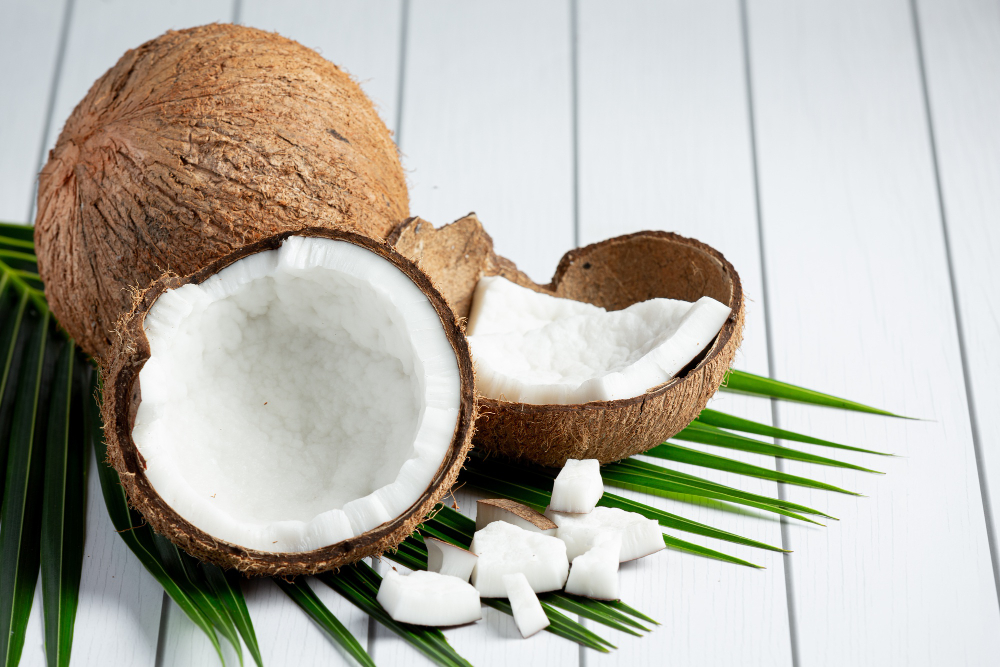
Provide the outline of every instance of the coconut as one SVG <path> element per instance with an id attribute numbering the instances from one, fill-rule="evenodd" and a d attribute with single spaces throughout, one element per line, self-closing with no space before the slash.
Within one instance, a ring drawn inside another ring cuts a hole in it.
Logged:
<path id="1" fill-rule="evenodd" d="M 486 450 L 548 466 L 561 466 L 569 459 L 596 459 L 605 464 L 645 451 L 679 432 L 699 413 L 722 384 L 742 339 L 744 301 L 739 275 L 720 252 L 698 241 L 668 232 L 646 231 L 617 237 L 568 252 L 559 263 L 550 284 L 536 285 L 510 261 L 494 253 L 492 241 L 474 214 L 439 229 L 419 218 L 406 219 L 389 237 L 390 242 L 431 276 L 459 318 L 469 319 L 477 286 L 483 277 L 498 276 L 542 294 L 588 303 L 615 312 L 652 299 L 663 298 L 694 303 L 707 296 L 731 310 L 712 342 L 668 380 L 629 397 L 564 404 L 535 404 L 481 395 L 475 444 Z"/>
<path id="2" fill-rule="evenodd" d="M 589 513 L 594 509 L 604 493 L 603 481 L 600 473 L 599 462 L 594 459 L 580 460 L 568 459 L 554 481 L 549 507 L 550 510 L 563 513 Z"/>
<path id="3" fill-rule="evenodd" d="M 557 512 L 547 509 L 545 515 L 556 523 L 558 527 L 556 537 L 565 543 L 568 560 L 573 563 L 577 557 L 613 537 L 618 536 L 620 546 L 619 561 L 624 562 L 637 559 L 658 552 L 666 547 L 657 521 L 647 518 L 640 514 L 616 508 L 596 507 L 592 512 L 585 514 L 569 514 Z"/>
<path id="4" fill-rule="evenodd" d="M 589 550 L 573 559 L 572 564 L 565 588 L 567 593 L 595 599 L 610 600 L 619 599 L 619 558 L 622 540 L 620 534 L 606 534 L 598 538 Z"/>
<path id="5" fill-rule="evenodd" d="M 437 627 L 462 625 L 482 619 L 480 596 L 473 586 L 458 578 L 433 572 L 416 571 L 404 576 L 393 570 L 389 570 L 380 585 L 376 599 L 394 621 L 417 625 Z"/>
<path id="6" fill-rule="evenodd" d="M 476 530 L 481 530 L 492 523 L 500 521 L 508 523 L 529 531 L 536 532 L 546 535 L 555 535 L 557 527 L 553 521 L 528 506 L 509 499 L 482 499 L 477 501 Z"/>
<path id="7" fill-rule="evenodd" d="M 502 580 L 515 622 L 523 638 L 529 638 L 551 624 L 541 604 L 526 577 L 522 572 L 503 575 Z"/>
<path id="8" fill-rule="evenodd" d="M 561 589 L 565 584 L 569 568 L 566 544 L 555 537 L 539 534 L 502 521 L 495 521 L 482 530 L 476 531 L 469 549 L 479 557 L 472 574 L 471 581 L 482 597 L 506 597 L 503 575 L 523 572 L 534 592 L 546 592 Z"/>
<path id="9" fill-rule="evenodd" d="M 88 353 L 102 356 L 111 344 L 113 324 L 132 306 L 130 288 L 144 288 L 166 271 L 188 275 L 238 248 L 283 231 L 307 226 L 348 226 L 365 235 L 383 239 L 408 213 L 408 195 L 395 144 L 369 99 L 349 75 L 308 48 L 275 34 L 241 26 L 216 24 L 166 33 L 128 52 L 97 81 L 69 117 L 39 177 L 35 242 L 39 269 L 49 304 L 62 325 Z"/>
<path id="10" fill-rule="evenodd" d="M 423 539 L 428 553 L 428 571 L 434 572 L 458 578 L 464 581 L 468 581 L 478 559 L 476 555 L 466 549 L 457 546 L 436 538 L 427 536 Z"/>
<path id="11" fill-rule="evenodd" d="M 246 246 L 187 277 L 163 276 L 140 295 L 119 328 L 119 337 L 103 365 L 105 431 L 110 461 L 118 471 L 130 501 L 157 531 L 199 558 L 252 574 L 291 575 L 329 570 L 394 547 L 414 530 L 454 481 L 469 449 L 475 413 L 472 365 L 467 344 L 449 307 L 424 274 L 384 243 L 349 231 L 312 228 L 283 233 Z"/>

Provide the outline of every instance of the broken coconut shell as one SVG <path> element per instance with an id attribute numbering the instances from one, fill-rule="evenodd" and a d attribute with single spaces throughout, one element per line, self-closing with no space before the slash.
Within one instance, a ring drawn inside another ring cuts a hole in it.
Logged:
<path id="1" fill-rule="evenodd" d="M 129 51 L 97 81 L 69 117 L 39 177 L 35 240 L 40 274 L 51 309 L 73 338 L 90 354 L 100 356 L 108 349 L 116 320 L 131 307 L 131 290 L 145 287 L 167 270 L 185 276 L 242 246 L 283 231 L 307 226 L 348 226 L 371 237 L 384 238 L 408 213 L 407 189 L 396 146 L 369 99 L 348 74 L 310 49 L 276 34 L 242 26 L 215 24 L 167 33 Z"/>
<path id="2" fill-rule="evenodd" d="M 536 285 L 509 260 L 494 253 L 492 241 L 474 213 L 440 229 L 417 217 L 402 222 L 388 241 L 428 274 L 462 321 L 468 318 L 476 285 L 482 276 L 498 275 L 537 292 L 582 301 L 616 311 L 657 296 L 693 302 L 705 295 L 729 306 L 732 312 L 712 344 L 671 380 L 632 398 L 567 405 L 534 405 L 480 396 L 474 444 L 488 451 L 549 466 L 563 466 L 568 459 L 596 458 L 604 464 L 646 451 L 680 431 L 698 415 L 723 382 L 741 342 L 745 311 L 741 282 L 735 269 L 718 251 L 694 239 L 662 231 L 644 231 L 613 238 L 565 253 L 549 285 Z"/>
<path id="3" fill-rule="evenodd" d="M 384 243 L 350 231 L 318 228 L 305 228 L 272 236 L 245 246 L 189 276 L 164 275 L 136 297 L 132 308 L 119 322 L 115 344 L 102 362 L 103 396 L 102 414 L 109 462 L 118 472 L 131 505 L 141 513 L 154 529 L 195 557 L 252 575 L 289 576 L 327 571 L 394 548 L 420 524 L 438 501 L 450 490 L 465 460 L 470 447 L 475 417 L 475 404 L 473 368 L 467 342 L 455 317 L 442 296 L 418 267 Z M 301 552 L 269 552 L 250 549 L 213 537 L 179 515 L 156 491 L 145 474 L 146 463 L 132 436 L 137 410 L 142 400 L 139 374 L 152 352 L 143 325 L 145 316 L 163 293 L 191 283 L 202 283 L 237 261 L 259 252 L 278 249 L 287 238 L 294 235 L 347 241 L 368 250 L 389 261 L 410 278 L 425 295 L 439 316 L 444 332 L 456 355 L 460 380 L 461 402 L 456 426 L 446 453 L 430 484 L 415 503 L 400 515 L 360 535 L 317 549 Z"/>

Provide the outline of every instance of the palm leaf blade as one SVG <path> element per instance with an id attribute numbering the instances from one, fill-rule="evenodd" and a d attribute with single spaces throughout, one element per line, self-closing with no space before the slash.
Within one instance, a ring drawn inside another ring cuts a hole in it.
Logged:
<path id="1" fill-rule="evenodd" d="M 765 377 L 732 369 L 721 388 L 723 390 L 822 406 L 907 419 L 912 419 L 874 407 Z"/>
<path id="2" fill-rule="evenodd" d="M 41 567 L 46 655 L 50 667 L 61 667 L 69 663 L 82 569 L 84 538 L 86 465 L 89 459 L 83 430 L 81 426 L 83 403 L 87 398 L 81 385 L 87 364 L 78 358 L 73 341 L 64 344 L 58 360 L 49 411 L 49 422 L 45 461 L 44 497 L 42 510 Z"/>
<path id="3" fill-rule="evenodd" d="M 361 664 L 370 667 L 375 667 L 375 663 L 353 635 L 348 630 L 322 602 L 304 580 L 300 579 L 291 584 L 279 578 L 272 579 L 284 593 L 305 611 L 320 628 L 336 643 Z"/>
<path id="4" fill-rule="evenodd" d="M 46 364 L 50 319 L 48 313 L 33 309 L 27 315 L 26 330 L 31 332 L 23 359 L 13 411 L 3 507 L 0 522 L 0 562 L 4 563 L 0 575 L 0 657 L 5 665 L 15 665 L 19 662 L 25 639 L 25 633 L 40 565 L 40 519 L 44 474 L 44 449 L 38 416 L 45 413 L 42 404 L 48 382 Z"/>
<path id="5" fill-rule="evenodd" d="M 714 410 L 705 408 L 692 424 L 700 423 L 721 428 L 764 436 L 822 446 L 885 456 L 892 456 L 887 453 L 845 445 L 813 437 L 738 417 Z"/>
<path id="6" fill-rule="evenodd" d="M 210 563 L 201 563 L 205 578 L 222 604 L 246 645 L 258 667 L 263 667 L 259 646 L 240 583 L 240 574 L 234 570 L 226 571 Z"/>

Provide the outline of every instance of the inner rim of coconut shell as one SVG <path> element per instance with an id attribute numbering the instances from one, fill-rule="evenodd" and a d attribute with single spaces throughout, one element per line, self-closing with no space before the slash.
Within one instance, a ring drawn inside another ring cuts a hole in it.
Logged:
<path id="1" fill-rule="evenodd" d="M 138 375 L 142 393 L 131 435 L 145 462 L 145 476 L 164 502 L 188 522 L 212 536 L 243 547 L 268 552 L 305 552 L 358 536 L 406 512 L 424 494 L 449 451 L 461 408 L 461 381 L 455 353 L 428 297 L 395 265 L 372 252 L 348 242 L 321 238 L 290 237 L 277 249 L 246 256 L 199 284 L 190 283 L 159 295 L 142 321 L 151 354 Z"/>

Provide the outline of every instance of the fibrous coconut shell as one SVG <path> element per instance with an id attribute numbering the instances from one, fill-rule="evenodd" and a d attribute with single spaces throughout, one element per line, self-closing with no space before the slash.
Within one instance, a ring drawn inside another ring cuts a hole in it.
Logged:
<path id="1" fill-rule="evenodd" d="M 49 304 L 61 323 L 87 352 L 100 356 L 108 348 L 115 321 L 131 307 L 131 290 L 145 287 L 167 270 L 185 276 L 242 246 L 291 228 L 347 226 L 371 237 L 384 238 L 408 213 L 408 194 L 396 146 L 369 99 L 349 75 L 308 48 L 276 34 L 241 26 L 216 24 L 167 33 L 128 52 L 95 83 L 70 116 L 39 178 L 35 239 L 39 269 Z"/>
<path id="2" fill-rule="evenodd" d="M 549 466 L 561 466 L 569 459 L 595 458 L 606 464 L 648 450 L 680 431 L 698 415 L 723 382 L 742 339 L 745 310 L 741 282 L 735 269 L 718 251 L 696 240 L 663 231 L 645 231 L 621 236 L 570 251 L 563 256 L 549 285 L 537 285 L 512 263 L 494 252 L 492 240 L 474 214 L 438 229 L 420 218 L 407 219 L 393 232 L 388 241 L 430 275 L 459 318 L 467 319 L 476 285 L 481 277 L 498 275 L 537 292 L 586 302 L 615 311 L 660 296 L 692 302 L 707 295 L 729 306 L 733 311 L 713 343 L 670 381 L 633 398 L 565 405 L 534 405 L 480 396 L 475 445 L 485 450 Z"/>
<path id="3" fill-rule="evenodd" d="M 306 228 L 281 233 L 247 245 L 189 276 L 164 275 L 135 297 L 132 308 L 119 322 L 115 342 L 101 364 L 103 387 L 102 415 L 109 462 L 118 472 L 131 505 L 140 512 L 154 529 L 197 558 L 253 575 L 287 576 L 328 571 L 395 548 L 412 533 L 453 485 L 470 449 L 476 414 L 473 368 L 467 340 L 446 301 L 423 272 L 384 242 L 345 230 Z M 255 253 L 277 249 L 285 239 L 293 234 L 347 241 L 367 249 L 390 261 L 414 281 L 437 311 L 443 328 L 456 354 L 461 382 L 461 403 L 458 420 L 447 452 L 431 483 L 416 502 L 401 515 L 359 536 L 316 550 L 298 553 L 273 553 L 250 549 L 213 537 L 188 522 L 163 500 L 146 477 L 144 458 L 132 438 L 135 416 L 141 399 L 140 372 L 151 352 L 143 327 L 144 318 L 160 294 L 190 283 L 200 284 L 233 263 Z"/>

